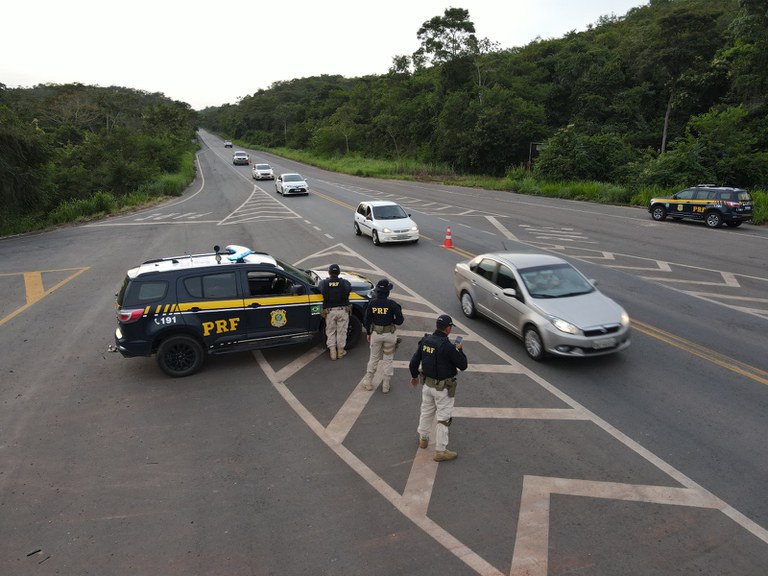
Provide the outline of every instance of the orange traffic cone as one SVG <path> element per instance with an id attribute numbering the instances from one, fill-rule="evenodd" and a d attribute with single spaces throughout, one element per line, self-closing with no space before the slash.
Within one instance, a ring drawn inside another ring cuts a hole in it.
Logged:
<path id="1" fill-rule="evenodd" d="M 441 247 L 448 248 L 453 248 L 453 245 L 451 233 L 451 227 L 449 226 L 448 225 L 444 243 Z"/>

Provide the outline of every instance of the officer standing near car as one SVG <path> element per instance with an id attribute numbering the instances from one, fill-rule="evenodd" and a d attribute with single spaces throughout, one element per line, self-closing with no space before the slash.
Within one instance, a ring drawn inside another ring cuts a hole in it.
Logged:
<path id="1" fill-rule="evenodd" d="M 394 287 L 388 279 L 384 278 L 378 282 L 375 288 L 375 297 L 371 299 L 365 311 L 363 322 L 370 347 L 370 353 L 366 374 L 363 380 L 363 389 L 369 391 L 373 390 L 373 379 L 381 359 L 383 375 L 382 392 L 386 394 L 390 391 L 390 380 L 393 374 L 393 359 L 397 344 L 396 327 L 402 324 L 404 320 L 401 306 L 389 297 L 390 292 Z"/>
<path id="2" fill-rule="evenodd" d="M 409 369 L 412 377 L 411 385 L 415 387 L 420 381 L 423 383 L 420 419 L 417 431 L 419 435 L 419 448 L 427 448 L 429 441 L 429 434 L 436 416 L 437 425 L 434 460 L 438 462 L 454 460 L 458 453 L 447 449 L 449 438 L 448 430 L 451 423 L 457 379 L 457 371 L 467 369 L 467 359 L 463 351 L 460 337 L 455 343 L 448 340 L 453 326 L 452 318 L 445 313 L 437 318 L 435 331 L 430 335 L 426 335 L 420 340 L 416 351 L 410 360 Z"/>
<path id="3" fill-rule="evenodd" d="M 340 268 L 338 264 L 331 264 L 328 269 L 329 277 L 321 281 L 320 287 L 323 298 L 323 314 L 325 319 L 326 343 L 329 349 L 331 361 L 340 358 L 347 354 L 345 349 L 351 308 L 349 297 L 351 290 L 351 285 L 349 281 L 340 277 Z"/>

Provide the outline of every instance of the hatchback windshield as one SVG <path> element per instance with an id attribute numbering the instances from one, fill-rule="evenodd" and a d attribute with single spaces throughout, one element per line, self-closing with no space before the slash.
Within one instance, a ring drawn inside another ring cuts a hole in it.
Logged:
<path id="1" fill-rule="evenodd" d="M 259 170 L 269 170 L 270 168 L 271 167 L 267 164 L 259 164 L 255 167 Z"/>
<path id="2" fill-rule="evenodd" d="M 395 219 L 401 219 L 409 217 L 400 205 L 388 205 L 384 206 L 378 206 L 373 208 L 375 218 L 378 220 Z"/>
<path id="3" fill-rule="evenodd" d="M 592 292 L 594 288 L 578 271 L 568 264 L 534 267 L 519 270 L 521 276 L 530 295 L 535 298 L 556 298 L 580 295 Z"/>

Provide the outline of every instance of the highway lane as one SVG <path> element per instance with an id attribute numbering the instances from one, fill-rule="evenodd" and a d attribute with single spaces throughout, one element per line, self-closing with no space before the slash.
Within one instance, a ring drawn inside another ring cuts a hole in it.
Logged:
<path id="1" fill-rule="evenodd" d="M 348 404 L 356 399 L 354 369 L 339 376 L 337 365 L 312 356 L 314 348 L 215 358 L 198 378 L 168 382 L 150 361 L 103 354 L 113 326 L 113 291 L 128 266 L 158 254 L 206 250 L 215 243 L 247 244 L 311 266 L 336 262 L 392 277 L 410 315 L 396 376 L 437 308 L 461 316 L 450 282 L 451 266 L 466 253 L 477 253 L 500 241 L 499 227 L 487 217 L 462 213 L 481 208 L 499 223 L 511 217 L 495 203 L 500 194 L 453 193 L 449 204 L 441 187 L 419 187 L 420 200 L 445 204 L 413 208 L 425 238 L 416 246 L 377 247 L 351 233 L 351 209 L 360 198 L 382 193 L 415 198 L 414 185 L 353 179 L 302 166 L 316 195 L 279 200 L 281 214 L 273 213 L 271 181 L 254 186 L 245 167 L 232 167 L 215 146 L 199 155 L 206 186 L 196 183 L 182 201 L 84 227 L 1 241 L 3 274 L 40 270 L 44 290 L 66 282 L 2 325 L 3 365 L 11 367 L 3 387 L 4 452 L 13 464 L 1 479 L 3 510 L 25 537 L 3 533 L 2 558 L 13 558 L 15 568 L 102 566 L 102 573 L 121 573 L 130 565 L 154 569 L 166 562 L 174 573 L 300 573 L 509 573 L 514 549 L 524 549 L 515 519 L 528 509 L 520 504 L 525 478 L 559 475 L 569 478 L 566 493 L 583 495 L 583 479 L 678 487 L 689 478 L 765 527 L 764 501 L 753 488 L 765 478 L 765 385 L 640 331 L 626 355 L 578 363 L 558 361 L 537 364 L 528 360 L 518 342 L 485 321 L 463 321 L 471 361 L 501 374 L 473 371 L 459 392 L 465 414 L 458 417 L 453 436 L 461 455 L 454 469 L 437 469 L 427 517 L 409 511 L 409 475 L 428 466 L 412 445 L 418 399 L 400 388 L 387 397 L 374 394 L 353 422 Z M 764 544 L 710 508 L 642 505 L 622 497 L 556 496 L 552 491 L 550 574 L 562 573 L 591 558 L 590 574 L 630 573 L 650 573 L 655 562 L 702 563 L 714 573 L 748 574 L 765 559 Z M 736 336 L 725 343 L 739 360 L 760 368 L 763 318 L 711 303 L 587 260 L 578 263 L 639 320 L 720 350 L 724 325 Z M 505 418 L 503 409 L 529 409 L 534 405 L 578 415 L 576 424 L 563 419 Z M 538 213 L 517 212 L 516 237 L 534 220 L 558 229 L 567 227 L 550 205 Z M 7 293 L 21 302 L 27 277 L 5 276 L 15 288 Z M 447 224 L 454 226 L 455 251 L 440 248 Z M 448 552 L 453 538 L 469 549 L 463 561 Z M 347 366 L 364 366 L 365 349 L 355 349 Z M 294 170 L 296 163 L 269 158 L 278 169 Z M 582 405 L 597 417 L 582 425 Z M 644 448 L 662 460 L 662 468 L 641 453 Z M 719 542 L 707 553 L 696 544 Z M 638 529 L 623 536 L 620 527 L 628 524 Z M 134 556 L 139 547 L 147 551 L 141 563 Z M 582 228 L 591 241 L 599 231 Z M 16 308 L 4 297 L 2 311 Z M 749 262 L 749 249 L 739 252 Z"/>

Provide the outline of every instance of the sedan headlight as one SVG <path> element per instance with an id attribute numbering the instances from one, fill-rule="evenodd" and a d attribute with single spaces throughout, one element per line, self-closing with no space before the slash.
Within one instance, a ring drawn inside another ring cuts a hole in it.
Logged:
<path id="1" fill-rule="evenodd" d="M 630 321 L 630 319 L 626 311 L 622 311 L 621 318 L 620 320 L 621 326 L 625 326 L 629 325 Z"/>
<path id="2" fill-rule="evenodd" d="M 580 333 L 580 331 L 578 327 L 566 321 L 556 317 L 550 317 L 550 320 L 555 327 L 559 330 L 566 333 L 576 335 Z"/>

